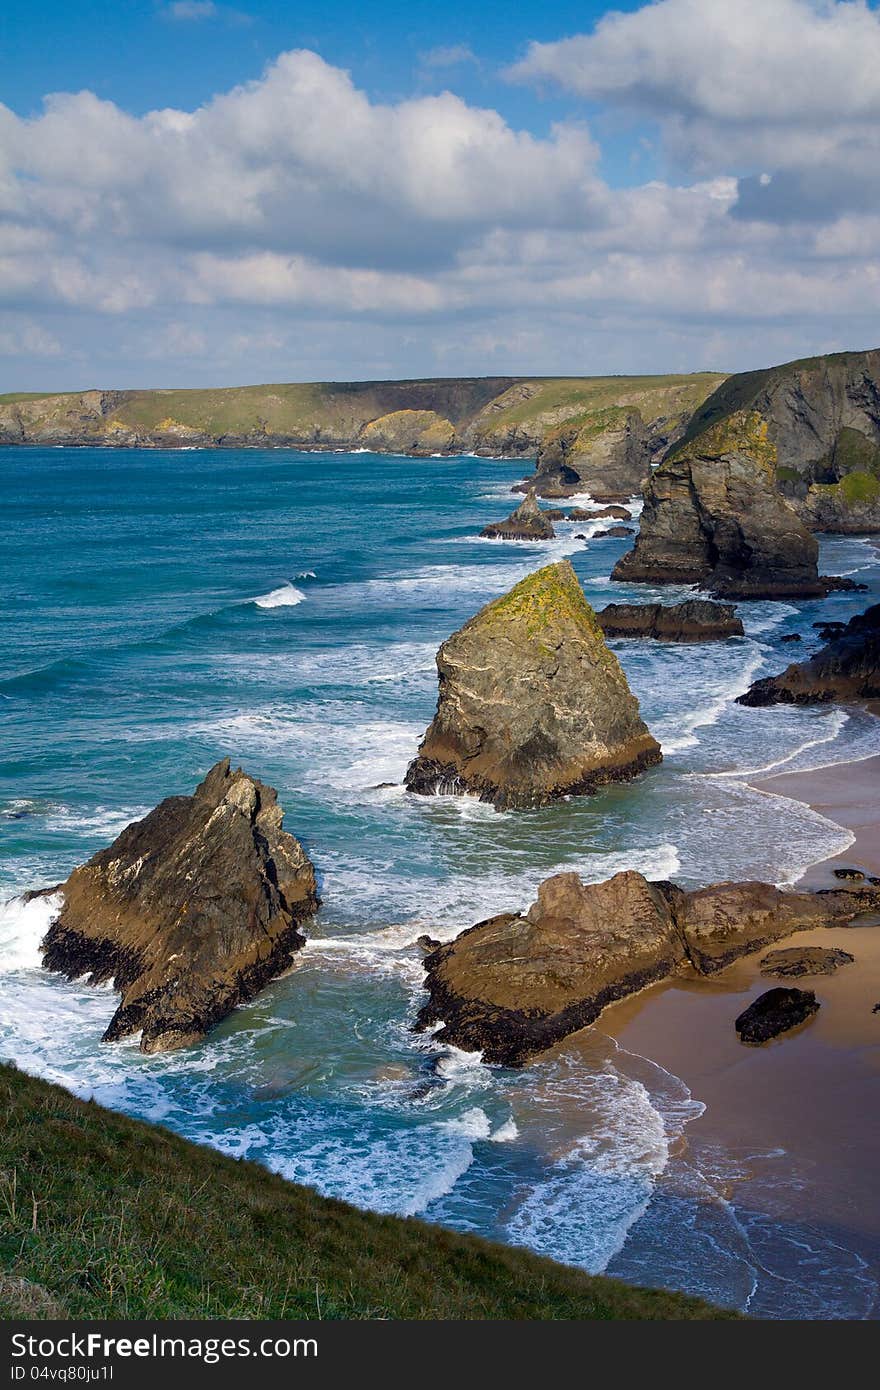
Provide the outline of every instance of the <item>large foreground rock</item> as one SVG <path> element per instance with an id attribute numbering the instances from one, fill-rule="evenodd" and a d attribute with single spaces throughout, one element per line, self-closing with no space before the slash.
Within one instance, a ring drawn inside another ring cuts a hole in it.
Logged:
<path id="1" fill-rule="evenodd" d="M 689 600 L 679 604 L 667 605 L 658 603 L 641 605 L 610 604 L 596 614 L 606 637 L 635 637 L 678 642 L 695 642 L 724 639 L 744 635 L 743 622 L 737 615 L 733 606 L 705 600 Z"/>
<path id="2" fill-rule="evenodd" d="M 766 423 L 756 414 L 738 413 L 672 452 L 646 485 L 639 532 L 634 549 L 620 559 L 611 576 L 614 580 L 659 583 L 697 584 L 721 597 L 740 598 L 816 597 L 828 591 L 818 573 L 818 543 L 777 489 L 775 478 L 776 450 L 768 438 Z"/>
<path id="3" fill-rule="evenodd" d="M 437 655 L 440 688 L 437 712 L 406 775 L 406 788 L 421 795 L 471 793 L 503 810 L 539 806 L 565 795 L 587 793 L 608 782 L 628 780 L 661 759 L 660 747 L 643 722 L 620 665 L 609 648 L 568 560 L 532 573 L 501 598 L 486 606 L 443 644 Z"/>
<path id="4" fill-rule="evenodd" d="M 737 702 L 747 706 L 762 706 L 782 703 L 804 704 L 853 701 L 880 697 L 880 603 L 850 620 L 843 630 L 816 654 L 804 662 L 791 664 L 781 675 L 758 680 Z"/>
<path id="5" fill-rule="evenodd" d="M 601 884 L 585 885 L 573 872 L 556 875 L 540 885 L 537 900 L 524 915 L 508 912 L 477 925 L 426 957 L 428 1000 L 417 1020 L 421 1029 L 442 1023 L 436 1039 L 468 1050 L 482 1050 L 486 1061 L 514 1066 L 595 1020 L 606 1005 L 678 972 L 715 973 L 728 963 L 801 929 L 845 924 L 862 911 L 880 907 L 880 891 L 869 888 L 810 894 L 786 892 L 764 883 L 722 883 L 688 893 L 669 882 L 648 882 L 640 873 L 624 872 Z"/>
<path id="6" fill-rule="evenodd" d="M 480 532 L 481 536 L 485 538 L 509 540 L 537 540 L 552 539 L 556 536 L 551 520 L 540 508 L 533 490 L 531 490 L 521 504 L 503 521 L 489 524 Z"/>
<path id="7" fill-rule="evenodd" d="M 760 1045 L 800 1025 L 819 1010 L 819 1004 L 813 991 L 806 991 L 795 988 L 777 987 L 763 993 L 735 1019 L 735 1028 L 741 1042 L 752 1045 Z"/>
<path id="8" fill-rule="evenodd" d="M 296 927 L 318 907 L 314 869 L 300 843 L 282 828 L 283 814 L 275 791 L 240 770 L 232 772 L 227 758 L 214 766 L 192 796 L 171 796 L 72 874 L 60 888 L 64 905 L 43 943 L 44 965 L 73 979 L 86 974 L 94 985 L 111 980 L 123 998 L 103 1037 L 107 1042 L 140 1032 L 142 1050 L 150 1053 L 191 1044 L 290 965 L 293 954 L 305 943 Z"/>

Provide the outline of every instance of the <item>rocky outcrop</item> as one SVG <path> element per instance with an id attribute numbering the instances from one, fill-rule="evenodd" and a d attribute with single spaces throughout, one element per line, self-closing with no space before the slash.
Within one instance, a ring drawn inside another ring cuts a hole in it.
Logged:
<path id="1" fill-rule="evenodd" d="M 635 548 L 620 559 L 611 576 L 614 580 L 659 583 L 697 584 L 721 597 L 740 598 L 816 597 L 828 591 L 817 570 L 818 544 L 775 487 L 775 453 L 765 422 L 755 413 L 742 413 L 728 418 L 675 451 L 653 476 L 644 490 L 645 501 Z"/>
<path id="2" fill-rule="evenodd" d="M 607 529 L 594 532 L 593 539 L 606 538 L 625 538 L 631 535 L 635 534 L 634 528 L 620 525 L 616 525 Z"/>
<path id="3" fill-rule="evenodd" d="M 619 407 L 611 407 L 594 413 L 586 421 L 566 424 L 550 431 L 539 446 L 535 476 L 519 486 L 534 487 L 542 497 L 564 497 L 583 492 L 627 498 L 637 493 L 645 476 L 650 472 L 651 436 L 638 410 Z"/>
<path id="4" fill-rule="evenodd" d="M 508 540 L 536 540 L 553 539 L 556 535 L 551 521 L 539 506 L 534 491 L 530 491 L 521 504 L 503 521 L 489 524 L 479 533 L 485 538 Z"/>
<path id="5" fill-rule="evenodd" d="M 481 1050 L 486 1061 L 515 1066 L 596 1019 L 607 1004 L 681 971 L 710 976 L 728 963 L 801 929 L 846 924 L 861 912 L 880 907 L 880 892 L 871 888 L 810 894 L 786 892 L 764 883 L 722 883 L 688 893 L 670 882 L 649 883 L 640 873 L 624 872 L 603 883 L 586 885 L 573 872 L 556 875 L 540 885 L 537 900 L 524 915 L 507 912 L 481 923 L 431 953 L 425 960 L 428 1000 L 416 1022 L 420 1029 L 442 1024 L 435 1040 L 470 1050 Z"/>
<path id="6" fill-rule="evenodd" d="M 87 974 L 90 984 L 112 982 L 123 998 L 103 1037 L 107 1042 L 140 1032 L 142 1050 L 149 1053 L 184 1046 L 202 1038 L 214 1025 L 290 966 L 293 955 L 305 942 L 297 926 L 318 909 L 314 869 L 300 843 L 282 828 L 283 815 L 275 791 L 239 770 L 232 772 L 227 758 L 214 766 L 192 796 L 169 797 L 76 871 L 61 885 L 62 907 L 43 944 L 44 965 L 73 979 Z"/>
<path id="7" fill-rule="evenodd" d="M 749 706 L 843 702 L 880 698 L 880 603 L 850 620 L 842 631 L 817 653 L 801 663 L 792 663 L 779 675 L 758 680 L 738 699 L 738 703 Z"/>
<path id="8" fill-rule="evenodd" d="M 776 452 L 775 477 L 781 492 L 797 507 L 806 523 L 814 529 L 850 532 L 880 531 L 880 350 L 832 354 L 730 377 L 696 410 L 688 426 L 684 441 L 693 441 L 709 427 L 741 411 L 755 412 L 767 425 L 769 439 Z"/>
<path id="9" fill-rule="evenodd" d="M 449 453 L 456 447 L 456 432 L 452 422 L 431 410 L 402 409 L 379 417 L 367 423 L 358 435 L 358 446 L 379 452 L 388 452 L 416 456 Z"/>
<path id="10" fill-rule="evenodd" d="M 406 775 L 406 787 L 417 794 L 473 794 L 502 810 L 542 805 L 562 796 L 589 793 L 605 783 L 628 780 L 661 759 L 660 749 L 640 717 L 638 703 L 589 606 L 570 563 L 566 560 L 532 573 L 501 598 L 489 604 L 441 645 L 437 658 L 440 685 L 437 712 Z"/>
<path id="11" fill-rule="evenodd" d="M 736 614 L 735 607 L 706 600 L 689 600 L 679 604 L 667 605 L 659 603 L 639 605 L 611 604 L 597 613 L 597 619 L 607 637 L 632 637 L 679 642 L 694 642 L 725 639 L 745 635 L 742 621 Z"/>
<path id="12" fill-rule="evenodd" d="M 762 994 L 744 1011 L 735 1019 L 735 1028 L 741 1042 L 751 1045 L 760 1045 L 800 1025 L 819 1010 L 819 1005 L 813 992 L 793 988 L 777 987 Z"/>
<path id="13" fill-rule="evenodd" d="M 818 975 L 832 975 L 843 965 L 854 962 L 854 957 L 849 953 L 841 949 L 812 946 L 785 948 L 768 953 L 760 962 L 761 975 L 788 978 Z"/>

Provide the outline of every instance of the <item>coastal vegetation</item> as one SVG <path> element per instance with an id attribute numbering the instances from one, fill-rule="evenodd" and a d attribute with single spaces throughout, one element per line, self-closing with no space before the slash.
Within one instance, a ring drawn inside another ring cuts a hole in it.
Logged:
<path id="1" fill-rule="evenodd" d="M 371 1214 L 289 1182 L 252 1162 L 240 1161 L 75 1097 L 57 1087 L 0 1064 L 0 1117 L 4 1135 L 0 1192 L 0 1317 L 14 1318 L 178 1319 L 183 1318 L 305 1319 L 703 1319 L 736 1317 L 685 1295 L 641 1289 L 559 1265 L 531 1253 L 408 1219 Z"/>

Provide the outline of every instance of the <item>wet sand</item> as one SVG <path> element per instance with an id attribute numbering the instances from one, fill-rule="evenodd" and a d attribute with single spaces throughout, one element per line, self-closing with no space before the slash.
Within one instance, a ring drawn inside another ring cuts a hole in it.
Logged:
<path id="1" fill-rule="evenodd" d="M 835 1280 L 823 1269 L 840 1260 L 838 1316 L 880 1317 L 880 1192 L 875 1177 L 880 1148 L 880 1014 L 872 1011 L 880 1001 L 880 918 L 865 918 L 869 924 L 799 933 L 779 944 L 841 947 L 856 958 L 833 975 L 780 980 L 760 974 L 761 950 L 709 980 L 696 977 L 657 985 L 606 1010 L 598 1026 L 628 1051 L 650 1059 L 683 1080 L 706 1111 L 686 1127 L 680 1158 L 688 1168 L 711 1169 L 720 1151 L 730 1159 L 712 1190 L 764 1226 L 805 1235 L 764 1240 L 762 1257 L 771 1267 L 777 1255 L 782 1269 L 768 1279 L 787 1307 L 803 1293 L 800 1317 L 824 1316 L 813 1294 Z M 833 877 L 832 868 L 845 864 L 880 875 L 880 757 L 856 763 L 775 777 L 757 784 L 760 790 L 802 801 L 853 833 L 856 841 L 842 854 L 809 868 L 800 883 L 808 887 L 846 886 Z M 777 983 L 815 990 L 820 1012 L 798 1030 L 757 1049 L 739 1043 L 734 1028 L 734 1019 L 756 996 Z M 630 1259 L 637 1258 L 638 1230 L 633 1231 Z M 793 1253 L 798 1244 L 812 1253 L 805 1259 Z M 625 1258 L 613 1271 L 631 1275 Z M 669 1183 L 680 1181 L 671 1162 Z"/>

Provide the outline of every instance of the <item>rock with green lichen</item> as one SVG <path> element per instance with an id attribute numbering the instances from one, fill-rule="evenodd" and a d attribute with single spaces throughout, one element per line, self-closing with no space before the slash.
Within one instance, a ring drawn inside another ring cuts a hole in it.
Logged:
<path id="1" fill-rule="evenodd" d="M 534 486 L 543 497 L 564 497 L 584 492 L 597 496 L 616 496 L 627 498 L 637 493 L 650 470 L 651 450 L 651 435 L 638 410 L 614 406 L 593 412 L 585 418 L 557 427 L 549 432 L 539 448 L 535 476 L 519 486 Z"/>
<path id="2" fill-rule="evenodd" d="M 708 426 L 702 434 L 677 447 L 648 483 L 636 546 L 616 564 L 611 578 L 622 581 L 698 584 L 721 597 L 740 598 L 816 597 L 827 591 L 817 572 L 818 544 L 776 486 L 777 453 L 766 421 L 757 411 L 737 412 Z"/>
<path id="3" fill-rule="evenodd" d="M 437 656 L 440 688 L 437 712 L 406 775 L 406 788 L 418 794 L 472 794 L 504 810 L 538 806 L 567 795 L 589 793 L 605 783 L 628 780 L 661 759 L 660 747 L 641 719 L 638 704 L 568 561 L 562 561 L 529 575 L 504 596 L 487 605 L 444 643 Z"/>
<path id="4" fill-rule="evenodd" d="M 872 473 L 858 470 L 847 474 L 835 483 L 819 483 L 811 485 L 799 510 L 806 523 L 815 531 L 848 534 L 880 534 L 880 479 Z"/>

